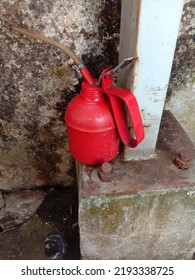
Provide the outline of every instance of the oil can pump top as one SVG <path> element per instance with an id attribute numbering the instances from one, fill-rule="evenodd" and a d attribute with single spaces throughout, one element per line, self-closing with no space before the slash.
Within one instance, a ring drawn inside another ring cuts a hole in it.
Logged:
<path id="1" fill-rule="evenodd" d="M 88 70 L 74 52 L 52 39 L 44 36 L 40 34 L 29 31 L 23 28 L 12 26 L 11 29 L 29 37 L 40 40 L 48 44 L 55 46 L 72 59 L 77 64 L 84 79 L 82 85 L 81 92 L 72 99 L 67 108 L 65 115 L 65 120 L 67 127 L 70 152 L 75 159 L 86 164 L 100 164 L 112 160 L 119 152 L 119 143 L 121 139 L 124 144 L 131 148 L 135 148 L 144 138 L 144 130 L 138 105 L 135 97 L 130 91 L 118 87 L 113 84 L 112 76 L 114 71 L 116 71 L 124 66 L 132 60 L 132 58 L 124 60 L 120 65 L 113 69 L 111 68 L 106 68 L 102 73 L 99 80 L 93 78 Z M 125 114 L 123 108 L 123 103 L 125 103 L 129 113 L 134 133 L 132 135 L 128 127 Z"/>

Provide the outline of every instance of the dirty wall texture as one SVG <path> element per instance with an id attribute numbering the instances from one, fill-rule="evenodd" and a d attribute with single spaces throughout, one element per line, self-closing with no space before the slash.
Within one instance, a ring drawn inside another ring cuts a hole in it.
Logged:
<path id="1" fill-rule="evenodd" d="M 20 188 L 24 189 L 36 186 L 55 185 L 69 186 L 75 183 L 74 162 L 69 152 L 65 125 L 63 116 L 68 103 L 80 88 L 81 78 L 73 62 L 56 48 L 18 34 L 10 30 L 10 25 L 20 26 L 53 38 L 61 43 L 70 47 L 77 55 L 81 57 L 92 73 L 97 77 L 105 66 L 114 66 L 117 62 L 118 57 L 117 48 L 119 37 L 120 13 L 120 0 L 101 1 L 89 0 L 52 0 L 47 1 L 23 0 L 0 0 L 0 39 L 1 43 L 0 62 L 1 81 L 0 87 L 0 190 L 6 191 Z"/>
<path id="2" fill-rule="evenodd" d="M 194 253 L 195 243 L 195 223 L 193 211 L 195 204 L 195 187 L 177 190 L 146 192 L 141 192 L 134 195 L 113 197 L 90 197 L 82 201 L 80 208 L 80 239 L 82 259 L 120 259 L 136 260 L 140 259 L 147 260 L 167 260 L 176 259 L 181 260 L 185 259 L 191 260 Z"/>
<path id="3" fill-rule="evenodd" d="M 175 115 L 190 137 L 195 144 L 195 112 L 194 108 L 195 104 L 195 44 L 195 0 L 184 0 L 184 6 L 181 21 L 179 34 L 177 42 L 173 64 L 167 96 L 168 98 L 166 106 Z"/>

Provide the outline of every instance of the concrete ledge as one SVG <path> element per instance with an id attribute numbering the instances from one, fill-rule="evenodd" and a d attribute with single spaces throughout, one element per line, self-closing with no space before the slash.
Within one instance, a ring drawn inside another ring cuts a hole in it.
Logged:
<path id="1" fill-rule="evenodd" d="M 88 198 L 80 204 L 80 214 L 79 216 L 81 253 L 83 259 L 191 259 L 195 250 L 195 187 L 184 189 L 168 191 L 161 193 L 150 193 L 121 196 L 109 198 L 104 197 Z"/>
<path id="2" fill-rule="evenodd" d="M 77 165 L 79 189 L 79 211 L 80 243 L 81 255 L 83 259 L 191 259 L 195 250 L 195 168 L 193 163 L 191 169 L 185 170 L 178 169 L 173 163 L 174 155 L 179 152 L 188 152 L 194 160 L 194 148 L 188 137 L 181 127 L 170 112 L 165 112 L 162 119 L 155 158 L 144 161 L 139 161 L 123 162 L 121 158 L 116 159 L 113 163 L 115 174 L 115 179 L 110 183 L 105 183 L 101 182 L 97 174 L 99 166 L 94 166 Z"/>

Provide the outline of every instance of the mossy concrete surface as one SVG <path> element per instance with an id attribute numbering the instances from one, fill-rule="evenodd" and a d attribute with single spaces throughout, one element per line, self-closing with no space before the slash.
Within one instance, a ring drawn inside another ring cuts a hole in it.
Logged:
<path id="1" fill-rule="evenodd" d="M 190 188 L 161 192 L 145 193 L 108 198 L 108 197 L 89 197 L 81 202 L 80 207 L 80 220 L 81 252 L 83 259 L 191 259 L 195 250 L 195 186 Z"/>
<path id="2" fill-rule="evenodd" d="M 93 166 L 78 165 L 79 199 L 79 218 L 81 255 L 83 259 L 192 259 L 195 248 L 195 150 L 188 136 L 170 112 L 164 112 L 160 129 L 155 158 L 148 160 L 123 162 L 122 157 L 116 159 L 111 162 L 113 166 L 115 177 L 110 183 L 102 182 L 98 176 L 99 167 Z M 174 165 L 174 156 L 180 152 L 186 152 L 192 160 L 191 168 L 187 170 L 182 170 Z"/>

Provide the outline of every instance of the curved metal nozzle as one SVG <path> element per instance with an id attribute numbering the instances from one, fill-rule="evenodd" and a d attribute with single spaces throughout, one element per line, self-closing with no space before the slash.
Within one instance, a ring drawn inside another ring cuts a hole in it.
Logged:
<path id="1" fill-rule="evenodd" d="M 128 57 L 130 58 L 126 58 L 119 64 L 114 68 L 111 70 L 105 73 L 106 76 L 112 74 L 113 74 L 118 71 L 120 71 L 128 65 L 134 60 L 134 57 Z"/>
<path id="2" fill-rule="evenodd" d="M 134 60 L 138 58 L 130 57 L 129 58 L 125 58 L 121 63 L 114 68 L 104 73 L 106 74 L 104 74 L 105 76 L 112 75 L 116 72 L 119 71 L 120 71 L 128 65 Z M 96 84 L 99 86 L 101 82 L 102 78 L 102 76 L 101 74 L 99 78 L 97 83 L 96 81 Z"/>

